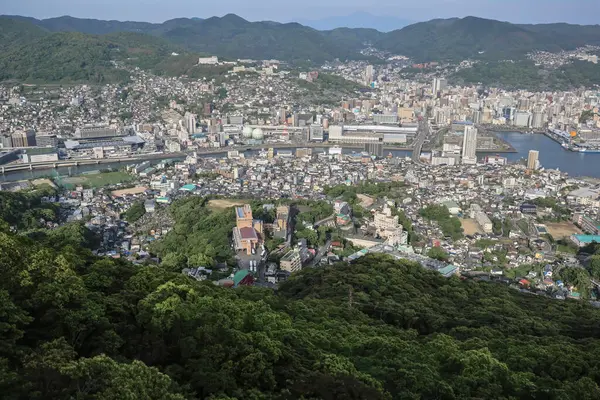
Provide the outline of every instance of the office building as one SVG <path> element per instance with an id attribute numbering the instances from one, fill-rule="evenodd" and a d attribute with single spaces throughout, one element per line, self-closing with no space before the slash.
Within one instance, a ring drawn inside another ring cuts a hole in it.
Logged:
<path id="1" fill-rule="evenodd" d="M 530 170 L 535 170 L 539 168 L 539 151 L 535 150 L 530 150 L 528 156 L 527 164 L 527 168 Z"/>
<path id="2" fill-rule="evenodd" d="M 12 148 L 13 146 L 12 137 L 9 135 L 3 135 L 1 141 L 2 139 L 2 147 L 5 148 Z"/>
<path id="3" fill-rule="evenodd" d="M 24 131 L 19 131 L 15 132 L 11 135 L 12 141 L 12 147 L 25 147 L 36 146 L 35 133 L 32 129 L 26 132 Z"/>
<path id="4" fill-rule="evenodd" d="M 514 113 L 514 117 L 513 122 L 515 126 L 522 127 L 529 127 L 531 122 L 531 113 L 524 111 L 518 111 Z"/>
<path id="5" fill-rule="evenodd" d="M 435 97 L 438 93 L 446 89 L 447 83 L 446 79 L 442 78 L 434 78 L 433 80 L 432 87 L 432 91 Z"/>
<path id="6" fill-rule="evenodd" d="M 243 125 L 243 116 L 241 115 L 232 115 L 228 117 L 229 121 L 229 124 L 234 125 Z"/>
<path id="7" fill-rule="evenodd" d="M 397 125 L 399 121 L 398 116 L 399 115 L 393 114 L 374 114 L 373 117 L 373 121 L 378 124 L 386 124 Z"/>
<path id="8" fill-rule="evenodd" d="M 318 125 L 310 125 L 309 130 L 309 140 L 312 141 L 323 141 L 323 134 L 324 130 L 322 126 Z"/>
<path id="9" fill-rule="evenodd" d="M 311 157 L 312 155 L 312 148 L 297 148 L 296 151 L 295 156 L 298 158 L 307 157 Z"/>
<path id="10" fill-rule="evenodd" d="M 278 114 L 280 124 L 284 124 L 287 123 L 287 115 L 286 110 L 284 107 L 280 107 Z"/>
<path id="11" fill-rule="evenodd" d="M 44 147 L 57 147 L 59 141 L 58 140 L 57 136 L 52 134 L 46 134 L 44 135 L 37 135 L 36 138 L 36 142 L 37 146 Z"/>
<path id="12" fill-rule="evenodd" d="M 379 158 L 382 158 L 384 154 L 383 143 L 384 142 L 370 142 L 368 143 L 364 143 L 364 151 Z"/>
<path id="13" fill-rule="evenodd" d="M 535 111 L 533 112 L 532 121 L 532 128 L 536 129 L 540 129 L 544 127 L 545 123 L 544 118 L 545 120 L 545 116 L 543 112 L 539 111 Z"/>
<path id="14" fill-rule="evenodd" d="M 76 138 L 85 139 L 104 138 L 120 136 L 120 134 L 117 129 L 111 128 L 107 126 L 84 126 L 84 127 L 76 129 L 74 136 Z"/>
<path id="15" fill-rule="evenodd" d="M 477 142 L 477 129 L 473 126 L 467 125 L 464 129 L 464 134 L 462 152 L 462 164 L 476 164 L 477 160 L 476 156 Z"/>
<path id="16" fill-rule="evenodd" d="M 335 140 L 342 140 L 343 126 L 330 126 L 329 129 L 329 139 L 330 141 Z"/>

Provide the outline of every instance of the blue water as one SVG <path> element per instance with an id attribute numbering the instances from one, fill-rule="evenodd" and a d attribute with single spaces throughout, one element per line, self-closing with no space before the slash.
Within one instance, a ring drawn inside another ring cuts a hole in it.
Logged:
<path id="1" fill-rule="evenodd" d="M 515 153 L 501 153 L 500 155 L 507 158 L 511 162 L 516 162 L 522 159 L 527 159 L 530 150 L 539 150 L 539 160 L 542 166 L 547 169 L 558 169 L 563 172 L 567 173 L 571 176 L 584 176 L 600 178 L 600 153 L 581 153 L 573 152 L 563 149 L 560 144 L 542 134 L 523 134 L 516 132 L 500 132 L 496 135 L 512 145 L 517 152 Z M 392 154 L 398 157 L 404 157 L 412 155 L 410 151 L 393 151 Z M 482 159 L 487 155 L 493 155 L 493 153 L 477 153 L 478 159 Z"/>
<path id="2" fill-rule="evenodd" d="M 522 158 L 527 158 L 529 150 L 539 150 L 539 160 L 542 166 L 547 169 L 558 169 L 563 172 L 567 173 L 571 176 L 587 176 L 600 178 L 600 153 L 582 153 L 572 152 L 564 149 L 555 141 L 542 134 L 522 134 L 514 132 L 501 132 L 496 135 L 512 145 L 518 153 L 513 153 L 501 154 L 511 161 L 516 161 Z"/>

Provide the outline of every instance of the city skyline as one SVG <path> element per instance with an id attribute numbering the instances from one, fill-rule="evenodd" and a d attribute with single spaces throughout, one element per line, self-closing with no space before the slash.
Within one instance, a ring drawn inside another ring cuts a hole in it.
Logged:
<path id="1" fill-rule="evenodd" d="M 329 20 L 330 23 L 354 27 L 362 27 L 366 24 L 375 29 L 390 30 L 390 18 L 397 18 L 399 29 L 407 24 L 439 18 L 447 18 L 471 16 L 506 21 L 513 23 L 541 23 L 564 22 L 578 24 L 597 24 L 594 15 L 600 14 L 600 2 L 589 0 L 579 0 L 567 3 L 559 0 L 551 0 L 552 6 L 548 8 L 548 2 L 542 3 L 537 0 L 490 2 L 484 4 L 471 0 L 427 0 L 417 3 L 406 3 L 396 4 L 381 2 L 378 8 L 366 7 L 364 3 L 352 0 L 342 2 L 338 0 L 324 4 L 311 0 L 304 4 L 286 8 L 285 12 L 280 12 L 273 0 L 263 0 L 256 2 L 250 8 L 246 3 L 235 0 L 229 0 L 206 6 L 199 7 L 189 0 L 173 0 L 167 4 L 152 0 L 108 0 L 98 5 L 86 1 L 64 0 L 27 0 L 23 1 L 7 0 L 0 9 L 0 13 L 7 15 L 19 15 L 42 19 L 67 15 L 79 18 L 88 18 L 125 21 L 139 21 L 159 23 L 173 18 L 192 17 L 206 18 L 234 13 L 250 21 L 270 20 L 284 23 L 289 22 L 298 22 L 308 25 L 319 25 L 319 21 Z M 364 13 L 364 24 L 360 19 Z"/>

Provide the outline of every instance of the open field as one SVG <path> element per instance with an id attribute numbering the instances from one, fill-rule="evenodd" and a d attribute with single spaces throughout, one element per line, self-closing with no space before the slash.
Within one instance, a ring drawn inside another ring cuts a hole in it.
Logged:
<path id="1" fill-rule="evenodd" d="M 48 185 L 54 188 L 56 188 L 56 186 L 50 179 L 46 178 L 39 178 L 41 179 L 36 179 L 31 181 L 32 186 Z"/>
<path id="2" fill-rule="evenodd" d="M 483 233 L 479 225 L 475 220 L 471 219 L 460 219 L 461 224 L 465 235 L 472 235 L 476 233 Z"/>
<path id="3" fill-rule="evenodd" d="M 126 183 L 135 179 L 133 176 L 124 172 L 116 171 L 112 172 L 107 172 L 91 174 L 87 174 L 73 177 L 62 178 L 62 183 L 68 185 L 81 185 L 88 188 L 94 188 L 121 183 Z"/>
<path id="4" fill-rule="evenodd" d="M 111 192 L 112 195 L 118 197 L 126 195 L 131 195 L 144 193 L 147 189 L 147 187 L 141 186 L 136 186 L 136 187 L 124 189 L 116 190 Z"/>
<path id="5" fill-rule="evenodd" d="M 243 200 L 229 199 L 213 199 L 209 201 L 207 207 L 215 211 L 221 211 L 231 207 L 240 206 L 248 202 Z"/>
<path id="6" fill-rule="evenodd" d="M 374 199 L 370 196 L 362 194 L 357 194 L 357 197 L 360 202 L 360 205 L 364 208 L 369 208 L 374 203 Z"/>
<path id="7" fill-rule="evenodd" d="M 545 223 L 548 231 L 552 236 L 553 238 L 557 240 L 570 236 L 574 234 L 580 234 L 583 232 L 573 224 L 573 223 L 569 221 L 564 222 L 556 223 Z"/>

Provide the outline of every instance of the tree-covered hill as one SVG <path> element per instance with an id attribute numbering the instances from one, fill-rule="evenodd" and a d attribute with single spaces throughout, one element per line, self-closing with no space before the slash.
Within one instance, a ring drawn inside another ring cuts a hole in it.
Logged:
<path id="1" fill-rule="evenodd" d="M 179 63 L 172 52 L 180 52 L 182 57 L 186 56 L 185 50 L 161 38 L 133 32 L 122 32 L 103 35 L 90 35 L 77 32 L 50 32 L 36 26 L 25 20 L 15 20 L 8 18 L 0 18 L 0 62 L 0 80 L 16 80 L 34 82 L 82 82 L 105 83 L 128 80 L 129 74 L 125 71 L 114 66 L 113 61 L 123 62 L 149 70 L 153 70 L 160 64 L 160 70 L 168 70 L 171 63 Z M 191 69 L 195 61 L 188 58 Z"/>
<path id="2" fill-rule="evenodd" d="M 492 60 L 510 58 L 521 59 L 528 52 L 535 50 L 555 51 L 572 49 L 587 44 L 600 45 L 600 27 L 558 23 L 554 24 L 524 25 L 474 17 L 438 19 L 412 24 L 401 29 L 385 33 L 370 29 L 340 28 L 328 31 L 320 31 L 295 23 L 284 24 L 268 21 L 250 22 L 232 13 L 221 17 L 202 19 L 176 18 L 159 24 L 125 21 L 105 21 L 89 19 L 80 19 L 67 16 L 42 20 L 16 17 L 49 31 L 81 32 L 91 34 L 105 34 L 119 32 L 137 32 L 165 38 L 190 50 L 209 53 L 225 57 L 263 59 L 275 58 L 285 61 L 311 60 L 316 63 L 336 58 L 345 59 L 363 58 L 358 51 L 369 44 L 381 49 L 411 57 L 418 61 L 460 60 L 471 57 Z"/>
<path id="3" fill-rule="evenodd" d="M 466 58 L 476 58 L 491 62 L 507 59 L 523 60 L 528 52 L 539 50 L 553 51 L 568 50 L 587 44 L 600 44 L 600 27 L 563 24 L 521 25 L 473 17 L 433 20 L 410 25 L 399 30 L 383 33 L 370 29 L 341 28 L 328 31 L 320 31 L 295 23 L 284 24 L 268 21 L 251 22 L 233 14 L 202 19 L 177 18 L 160 24 L 94 20 L 63 17 L 44 20 L 20 17 L 0 17 L 0 55 L 1 79 L 77 81 L 82 80 L 101 82 L 123 79 L 122 71 L 114 71 L 110 64 L 110 60 L 126 60 L 149 70 L 160 64 L 159 71 L 192 71 L 191 66 L 168 68 L 170 62 L 180 65 L 182 60 L 171 59 L 172 52 L 190 55 L 211 54 L 226 58 L 275 59 L 296 63 L 318 64 L 330 60 L 366 59 L 359 51 L 368 45 L 397 54 L 402 54 L 419 61 L 462 60 Z M 572 76 L 556 77 L 557 81 L 569 81 L 585 72 L 575 65 Z"/>
<path id="4" fill-rule="evenodd" d="M 593 87 L 600 84 L 600 65 L 576 60 L 571 63 L 566 64 L 554 69 L 545 69 L 541 66 L 537 66 L 531 61 L 505 62 L 494 61 L 480 62 L 469 68 L 463 69 L 451 75 L 450 79 L 451 83 L 460 85 L 467 84 L 481 84 L 485 86 L 499 87 L 511 90 L 525 89 L 534 91 L 553 90 L 569 90 L 584 87 Z"/>
<path id="5" fill-rule="evenodd" d="M 420 61 L 459 60 L 467 58 L 479 58 L 491 60 L 506 59 L 521 59 L 527 53 L 533 50 L 543 50 L 550 51 L 569 50 L 585 44 L 596 44 L 600 42 L 600 28 L 565 24 L 559 35 L 555 33 L 552 26 L 560 24 L 534 25 L 517 25 L 505 22 L 474 17 L 466 17 L 461 19 L 435 20 L 414 24 L 388 34 L 375 44 L 377 47 L 413 57 Z M 585 32 L 585 39 L 578 33 Z"/>
<path id="6" fill-rule="evenodd" d="M 228 289 L 197 281 L 158 265 L 134 265 L 122 260 L 95 257 L 79 245 L 86 243 L 82 225 L 69 225 L 34 240 L 8 231 L 7 225 L 0 225 L 0 390 L 4 399 L 351 399 L 595 399 L 600 397 L 600 328 L 597 323 L 600 311 L 580 301 L 560 302 L 521 293 L 500 285 L 448 279 L 408 261 L 395 261 L 384 256 L 368 256 L 353 264 L 306 270 L 294 276 L 276 292 L 254 287 Z M 190 237 L 200 233 L 195 227 L 187 232 Z"/>

